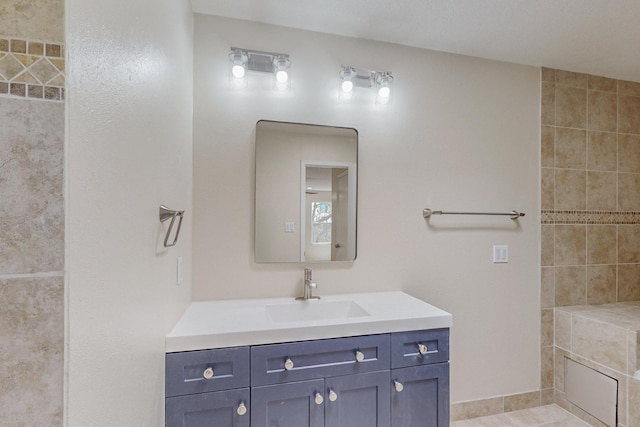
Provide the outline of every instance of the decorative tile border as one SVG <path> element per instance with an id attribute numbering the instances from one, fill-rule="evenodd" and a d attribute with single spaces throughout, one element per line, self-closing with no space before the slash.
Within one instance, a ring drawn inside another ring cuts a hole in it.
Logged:
<path id="1" fill-rule="evenodd" d="M 64 100 L 65 71 L 64 44 L 8 38 L 0 36 L 0 97 L 4 96 L 62 102 Z"/>
<path id="2" fill-rule="evenodd" d="M 541 224 L 593 224 L 608 225 L 631 224 L 640 224 L 640 212 L 632 211 L 588 211 L 566 210 L 541 210 Z"/>

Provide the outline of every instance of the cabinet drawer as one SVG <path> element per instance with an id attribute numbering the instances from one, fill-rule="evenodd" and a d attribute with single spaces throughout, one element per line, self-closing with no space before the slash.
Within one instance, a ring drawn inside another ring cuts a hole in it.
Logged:
<path id="1" fill-rule="evenodd" d="M 390 369 L 390 336 L 386 334 L 376 335 L 302 342 L 255 346 L 251 347 L 251 385 L 258 385 L 273 384 L 342 375 L 376 371 Z"/>
<path id="2" fill-rule="evenodd" d="M 213 426 L 250 427 L 250 393 L 248 388 L 230 390 L 167 398 L 165 407 L 166 413 L 166 427 L 208 427 Z"/>
<path id="3" fill-rule="evenodd" d="M 249 347 L 228 348 L 174 353 L 166 354 L 165 392 L 167 397 L 230 389 L 249 386 Z"/>
<path id="4" fill-rule="evenodd" d="M 449 360 L 449 329 L 440 329 L 426 330 L 396 333 L 391 334 L 391 360 L 392 368 L 404 367 L 435 363 L 445 362 Z"/>

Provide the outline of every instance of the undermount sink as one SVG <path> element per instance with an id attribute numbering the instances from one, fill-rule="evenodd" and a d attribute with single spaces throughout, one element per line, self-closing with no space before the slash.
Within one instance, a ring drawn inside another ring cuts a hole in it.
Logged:
<path id="1" fill-rule="evenodd" d="M 352 318 L 357 317 L 370 316 L 370 314 L 355 302 L 350 300 L 333 300 L 325 301 L 321 299 L 319 300 L 295 301 L 288 303 L 266 305 L 266 310 L 270 318 L 275 322 L 294 322 L 317 321 Z"/>

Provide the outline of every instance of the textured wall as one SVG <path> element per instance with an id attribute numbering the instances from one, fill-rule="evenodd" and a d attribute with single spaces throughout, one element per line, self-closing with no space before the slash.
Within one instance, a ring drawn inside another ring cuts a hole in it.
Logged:
<path id="1" fill-rule="evenodd" d="M 63 0 L 31 1 L 8 0 L 0 3 L 0 311 L 0 425 L 30 426 L 35 425 L 58 426 L 62 424 L 63 378 L 64 294 L 63 290 L 64 236 L 63 164 L 64 134 L 64 105 L 61 101 L 64 83 Z M 46 84 L 55 81 L 55 88 L 45 89 Z"/>
<path id="2" fill-rule="evenodd" d="M 452 348 L 452 400 L 456 402 L 539 390 L 539 144 L 539 69 L 400 46 L 197 15 L 195 19 L 194 116 L 194 296 L 196 300 L 258 297 L 291 296 L 299 294 L 304 267 L 313 267 L 318 295 L 400 289 L 453 313 Z M 354 263 L 326 264 L 255 264 L 253 258 L 253 159 L 256 120 L 265 119 L 355 127 L 359 133 L 358 218 L 358 255 Z M 283 95 L 262 87 L 260 77 L 251 73 L 247 90 L 234 92 L 227 84 L 229 46 L 290 53 L 292 60 L 292 90 Z M 340 64 L 349 64 L 393 71 L 395 77 L 393 103 L 383 106 L 362 102 L 342 103 L 337 95 Z M 422 217 L 423 208 L 483 211 L 520 209 L 528 214 L 518 224 L 505 217 L 433 217 L 428 224 Z M 492 245 L 509 244 L 510 263 L 492 264 Z"/>
<path id="3" fill-rule="evenodd" d="M 66 178 L 67 199 L 66 276 L 68 315 L 67 367 L 68 371 L 66 422 L 68 426 L 164 426 L 164 339 L 191 299 L 192 76 L 192 15 L 189 1 L 161 0 L 66 0 L 68 54 L 71 59 L 68 76 Z M 162 245 L 168 224 L 161 224 L 158 218 L 160 204 L 186 211 L 177 246 L 166 249 Z M 176 258 L 184 258 L 183 284 L 176 284 Z"/>

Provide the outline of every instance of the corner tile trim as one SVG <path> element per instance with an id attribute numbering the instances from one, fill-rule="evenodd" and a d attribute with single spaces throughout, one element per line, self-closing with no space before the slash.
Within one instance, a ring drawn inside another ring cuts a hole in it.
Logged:
<path id="1" fill-rule="evenodd" d="M 541 210 L 541 224 L 593 224 L 608 225 L 631 224 L 640 224 L 640 212 L 632 211 L 589 211 L 567 210 Z"/>

